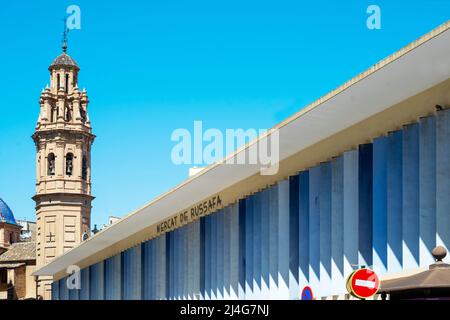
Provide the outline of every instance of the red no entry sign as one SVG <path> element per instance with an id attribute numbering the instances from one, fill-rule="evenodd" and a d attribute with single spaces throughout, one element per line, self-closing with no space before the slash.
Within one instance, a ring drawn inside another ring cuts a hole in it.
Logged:
<path id="1" fill-rule="evenodd" d="M 363 299 L 369 298 L 376 294 L 379 288 L 379 279 L 375 272 L 369 269 L 363 268 L 353 272 L 349 277 L 347 281 L 347 288 L 350 293 L 358 298 Z"/>

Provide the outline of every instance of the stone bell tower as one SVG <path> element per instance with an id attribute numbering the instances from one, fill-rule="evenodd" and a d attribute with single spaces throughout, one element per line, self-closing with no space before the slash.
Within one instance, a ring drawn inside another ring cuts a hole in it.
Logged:
<path id="1" fill-rule="evenodd" d="M 90 235 L 91 203 L 94 198 L 91 194 L 91 146 L 95 137 L 92 133 L 91 125 L 88 114 L 88 105 L 89 101 L 85 90 L 78 90 L 78 73 L 80 69 L 77 64 L 67 53 L 67 45 L 64 39 L 63 52 L 53 62 L 49 67 L 50 75 L 50 86 L 43 90 L 40 99 L 40 112 L 35 132 L 32 137 L 36 146 L 36 195 L 32 198 L 36 203 L 37 237 L 36 250 L 37 268 L 44 266 L 56 257 L 61 255 L 78 244 Z M 45 299 L 51 299 L 51 278 L 39 277 L 38 282 L 38 294 Z"/>

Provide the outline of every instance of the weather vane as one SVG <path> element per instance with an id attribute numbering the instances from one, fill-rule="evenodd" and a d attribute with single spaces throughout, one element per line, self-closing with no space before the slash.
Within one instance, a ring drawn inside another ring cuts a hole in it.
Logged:
<path id="1" fill-rule="evenodd" d="M 67 27 L 67 17 L 64 17 L 63 21 L 64 23 L 63 40 L 63 44 L 62 48 L 64 53 L 68 52 L 67 51 L 67 35 L 69 31 Z"/>

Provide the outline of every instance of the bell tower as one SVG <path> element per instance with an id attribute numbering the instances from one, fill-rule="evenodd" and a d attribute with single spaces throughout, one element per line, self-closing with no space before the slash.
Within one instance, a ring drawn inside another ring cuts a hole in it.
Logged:
<path id="1" fill-rule="evenodd" d="M 94 198 L 91 194 L 91 146 L 95 138 L 92 131 L 88 113 L 89 100 L 85 90 L 80 91 L 78 87 L 78 74 L 80 69 L 77 64 L 67 53 L 67 44 L 65 35 L 61 54 L 57 57 L 49 67 L 50 75 L 50 85 L 43 90 L 40 99 L 40 112 L 35 132 L 32 137 L 36 147 L 36 195 L 32 198 L 36 203 L 36 219 L 37 223 L 36 252 L 37 268 L 44 266 L 56 257 L 61 255 L 77 245 L 90 235 L 91 209 L 91 203 Z M 47 300 L 51 298 L 51 278 L 39 277 L 38 282 L 38 294 Z"/>

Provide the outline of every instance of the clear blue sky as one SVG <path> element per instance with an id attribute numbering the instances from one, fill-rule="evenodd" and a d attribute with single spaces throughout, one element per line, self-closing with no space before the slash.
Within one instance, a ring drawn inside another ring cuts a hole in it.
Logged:
<path id="1" fill-rule="evenodd" d="M 78 4 L 82 12 L 82 29 L 70 32 L 69 53 L 81 65 L 80 87 L 86 87 L 91 101 L 89 113 L 97 139 L 93 145 L 92 161 L 94 202 L 92 216 L 94 224 L 106 223 L 108 215 L 123 216 L 184 180 L 188 174 L 188 166 L 176 166 L 171 162 L 170 153 L 174 143 L 169 139 L 173 130 L 179 128 L 192 128 L 194 120 L 202 120 L 205 128 L 269 128 L 369 67 L 447 20 L 450 12 L 449 0 L 386 0 L 309 1 L 289 0 L 220 0 L 82 1 L 3 1 L 0 10 L 0 87 L 2 91 L 0 102 L 0 196 L 11 206 L 17 218 L 34 219 L 35 165 L 35 148 L 31 138 L 39 112 L 38 98 L 49 79 L 47 68 L 61 50 L 62 18 L 68 5 Z M 366 29 L 366 8 L 371 4 L 379 5 L 382 11 L 382 30 Z"/>

